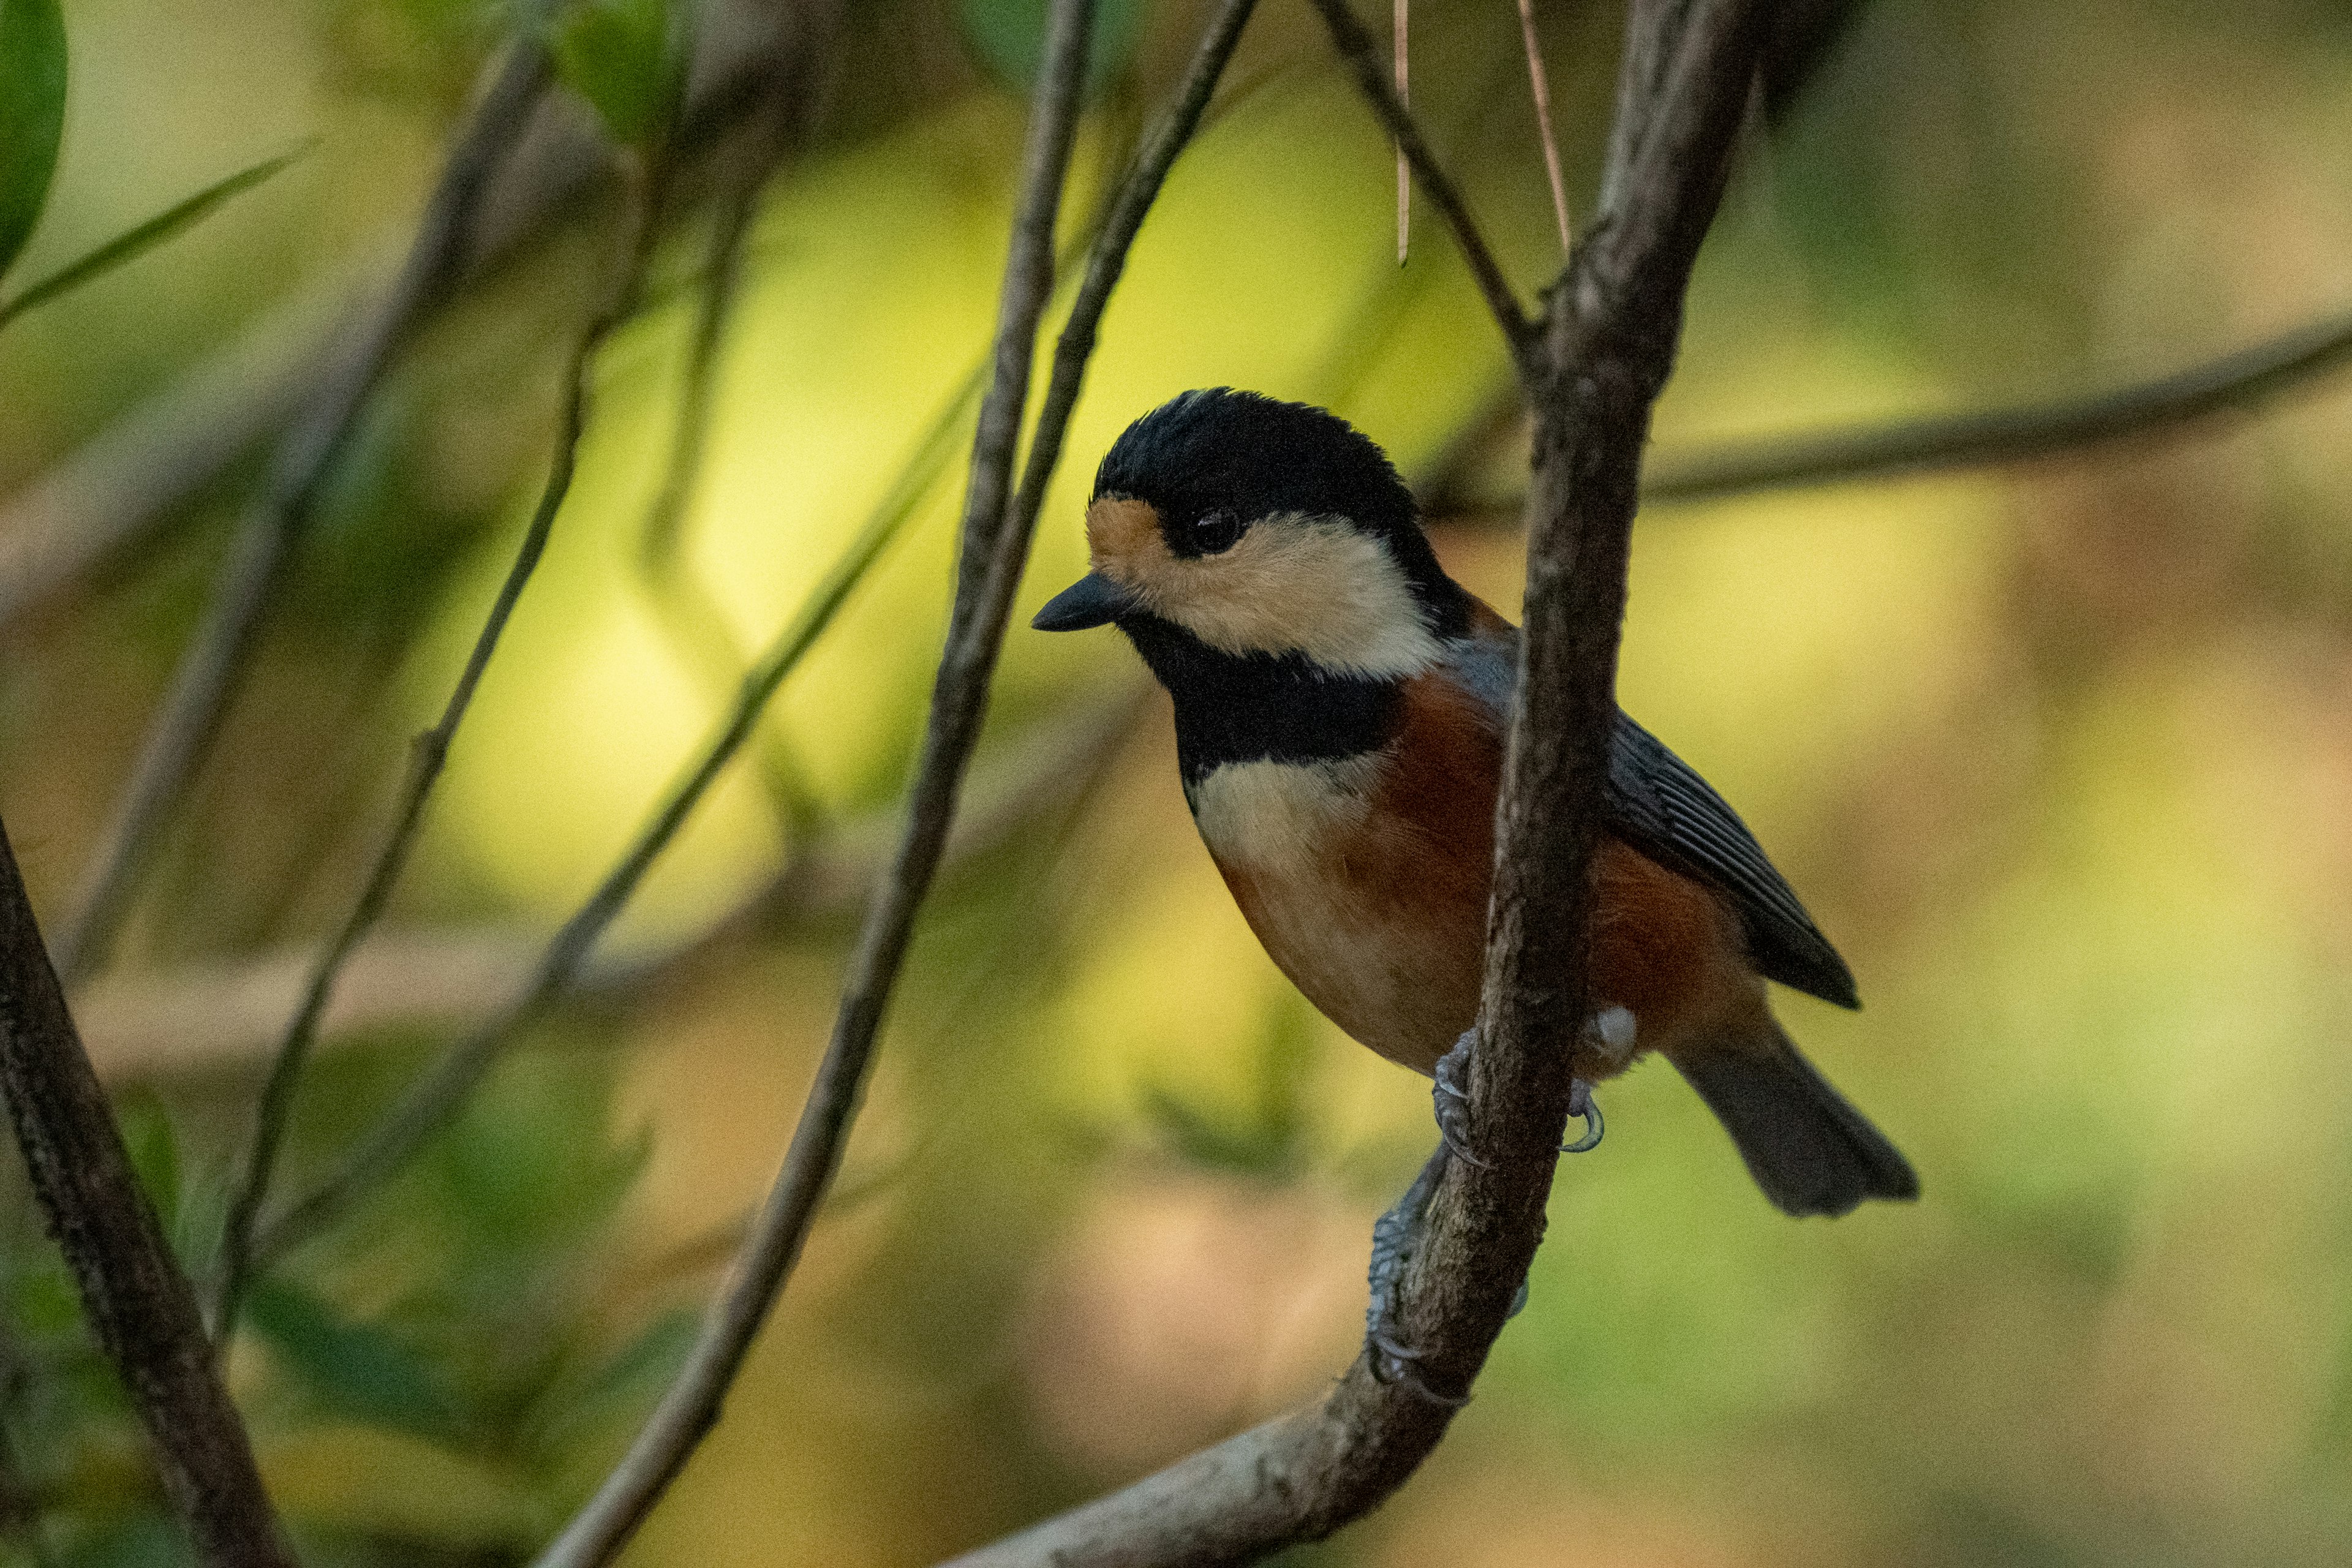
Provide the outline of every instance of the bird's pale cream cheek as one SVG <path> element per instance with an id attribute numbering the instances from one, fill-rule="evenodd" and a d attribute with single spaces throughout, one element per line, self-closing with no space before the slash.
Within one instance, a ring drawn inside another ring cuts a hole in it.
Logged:
<path id="1" fill-rule="evenodd" d="M 1153 507 L 1133 500 L 1103 500 L 1089 508 L 1088 530 L 1094 569 L 1132 592 L 1153 614 L 1184 627 L 1212 647 L 1234 655 L 1300 653 L 1338 672 L 1376 678 L 1406 677 L 1428 668 L 1441 652 L 1416 605 L 1404 574 L 1383 545 L 1339 519 L 1284 515 L 1256 521 L 1233 548 L 1213 555 L 1179 559 L 1168 548 Z"/>

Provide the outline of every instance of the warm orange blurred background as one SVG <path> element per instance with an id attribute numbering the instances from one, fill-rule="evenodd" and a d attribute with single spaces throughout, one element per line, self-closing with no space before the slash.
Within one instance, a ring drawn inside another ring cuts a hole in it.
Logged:
<path id="1" fill-rule="evenodd" d="M 2352 395 L 2324 376 L 2254 413 L 2030 465 L 1809 488 L 1648 509 L 1636 532 L 1625 706 L 1701 769 L 1744 813 L 1860 976 L 1855 1016 L 1789 995 L 1782 1018 L 1908 1152 L 1918 1205 L 1796 1224 L 1773 1214 L 1672 1073 L 1653 1068 L 1605 1094 L 1609 1136 L 1563 1166 L 1526 1310 L 1507 1330 L 1473 1404 L 1427 1468 L 1374 1519 L 1284 1561 L 1392 1568 L 1938 1568 L 2339 1564 L 2352 1556 Z M 1014 633 L 972 787 L 986 841 L 960 855 L 926 916 L 838 1193 L 721 1426 L 627 1561 L 654 1565 L 918 1564 L 1004 1532 L 1314 1394 L 1345 1365 L 1359 1334 L 1371 1219 L 1403 1187 L 1433 1139 L 1426 1084 L 1373 1058 L 1314 1016 L 1264 958 L 1198 846 L 1178 789 L 1165 706 L 1111 634 Z M 293 1255 L 231 1358 L 273 1491 L 320 1563 L 521 1562 L 587 1493 L 672 1365 L 740 1219 L 763 1191 L 829 1026 L 876 835 L 905 778 L 943 626 L 961 462 L 953 460 L 776 702 L 756 757 L 735 768 L 623 918 L 589 995 L 526 1033 L 462 1122 L 328 1239 Z M 509 994 L 538 945 L 605 870 L 732 695 L 728 650 L 755 650 L 793 619 L 982 353 L 992 320 L 1024 105 L 986 41 L 1034 10 L 1018 0 L 906 0 L 855 7 L 815 142 L 770 187 L 751 236 L 682 574 L 709 604 L 682 624 L 642 564 L 641 532 L 671 439 L 709 219 L 710 184 L 689 180 L 645 308 L 595 371 L 598 405 L 571 500 L 453 757 L 391 916 L 307 1085 L 291 1173 L 297 1189 L 465 1024 Z M 2320 0 L 1867 0 L 1769 122 L 1757 126 L 1697 279 L 1657 448 L 1669 459 L 1747 437 L 2118 386 L 2182 368 L 2352 303 L 2352 12 Z M 0 333 L 0 583 L 78 527 L 136 514 L 121 542 L 0 625 L 0 808 L 46 921 L 61 919 L 255 486 L 283 408 L 182 491 L 121 465 L 121 444 L 170 399 L 249 385 L 331 323 L 355 277 L 378 278 L 415 216 L 480 65 L 513 8 L 474 0 L 75 0 L 68 152 L 27 270 L 63 259 L 226 171 L 316 137 L 286 174 L 127 270 Z M 338 919 L 381 837 L 408 736 L 436 716 L 511 553 L 547 464 L 554 382 L 606 252 L 611 191 L 601 185 L 548 218 L 434 320 L 371 405 L 112 963 L 79 990 L 91 1049 L 119 1090 L 135 1149 L 201 1272 L 297 973 Z M 1507 370 L 1446 237 L 1423 213 L 1410 264 L 1393 257 L 1391 152 L 1335 66 L 1309 7 L 1264 0 L 1212 122 L 1144 231 L 1106 326 L 1021 603 L 1024 615 L 1081 570 L 1080 507 L 1096 459 L 1125 422 L 1188 386 L 1232 384 L 1345 414 L 1441 495 L 1441 554 L 1478 592 L 1517 605 L 1523 453 L 1496 414 Z M 178 1561 L 123 1415 L 10 1163 L 0 1411 L 39 1521 L 4 1550 L 19 1561 Z M 1506 0 L 1421 0 L 1413 100 L 1517 278 L 1531 291 L 1559 265 L 1516 18 Z M 1105 1 L 1112 69 L 1087 121 L 1075 207 L 1164 98 L 1207 8 L 1190 0 Z M 1588 206 L 1612 72 L 1617 8 L 1538 4 L 1571 186 Z M 766 884 L 793 849 L 831 856 L 832 881 L 686 962 L 674 952 Z"/>

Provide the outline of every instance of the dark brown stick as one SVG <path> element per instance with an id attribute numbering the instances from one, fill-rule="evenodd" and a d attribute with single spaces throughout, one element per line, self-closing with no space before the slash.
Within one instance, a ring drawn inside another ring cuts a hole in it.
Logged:
<path id="1" fill-rule="evenodd" d="M 1397 1317 L 1433 1387 L 1469 1387 L 1503 1322 L 1542 1232 L 1544 1201 L 1567 1113 L 1569 1036 L 1581 1016 L 1589 858 L 1614 713 L 1613 675 L 1635 484 L 1651 405 L 1672 364 L 1690 265 L 1717 204 L 1769 7 L 1759 0 L 1695 0 L 1685 26 L 1651 0 L 1637 0 L 1625 68 L 1648 77 L 1660 46 L 1673 64 L 1656 91 L 1636 86 L 1647 131 L 1613 142 L 1628 167 L 1613 173 L 1622 201 L 1588 236 L 1561 279 L 1535 390 L 1539 426 L 1523 675 L 1498 821 L 1497 868 L 1481 1030 L 1469 1093 L 1481 1166 L 1452 1162 L 1439 1185 L 1427 1237 L 1404 1284 Z M 1452 1409 L 1375 1380 L 1361 1357 L 1326 1402 L 1229 1439 L 1121 1491 L 957 1560 L 957 1568 L 1188 1568 L 1249 1562 L 1283 1545 L 1325 1536 L 1393 1492 L 1444 1434 Z"/>
<path id="2" fill-rule="evenodd" d="M 83 1308 L 153 1442 L 165 1490 L 203 1562 L 222 1568 L 294 1568 L 256 1469 L 247 1434 L 215 1372 L 193 1288 L 181 1271 L 138 1180 L 75 1027 L 36 921 L 5 827 L 0 826 L 0 1082 L 35 1193 L 76 1279 Z"/>

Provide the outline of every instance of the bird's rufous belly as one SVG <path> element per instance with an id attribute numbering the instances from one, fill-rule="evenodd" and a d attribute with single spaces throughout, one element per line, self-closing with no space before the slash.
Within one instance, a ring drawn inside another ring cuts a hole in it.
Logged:
<path id="1" fill-rule="evenodd" d="M 1228 763 L 1192 787 L 1195 820 L 1237 904 L 1271 957 L 1302 993 L 1342 1030 L 1384 1057 L 1425 1074 L 1476 1017 L 1491 858 L 1489 833 L 1423 821 L 1394 808 L 1394 791 L 1385 789 L 1382 753 L 1335 762 Z M 1591 991 L 1594 1008 L 1622 1005 L 1635 1016 L 1637 1051 L 1674 1048 L 1728 1016 L 1761 1005 L 1760 985 L 1747 970 L 1736 919 L 1710 890 L 1609 838 L 1595 860 L 1597 902 Z M 1632 1058 L 1580 1049 L 1578 1071 L 1590 1079 L 1613 1075 Z"/>

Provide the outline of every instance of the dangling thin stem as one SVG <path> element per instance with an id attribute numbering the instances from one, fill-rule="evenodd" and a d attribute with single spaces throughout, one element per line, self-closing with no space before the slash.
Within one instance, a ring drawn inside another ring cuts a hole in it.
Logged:
<path id="1" fill-rule="evenodd" d="M 1411 175 L 1407 155 L 1401 140 L 1396 149 L 1397 197 L 1397 252 L 1400 268 L 1406 263 L 1409 251 Z M 1394 0 L 1393 36 L 1396 89 L 1400 102 L 1409 104 L 1409 65 L 1408 47 L 1409 0 Z"/>
<path id="2" fill-rule="evenodd" d="M 1517 0 L 1533 97 L 1563 256 L 1571 249 L 1571 231 L 1561 163 L 1552 120 L 1547 78 L 1539 47 L 1533 11 L 1533 0 Z"/>

